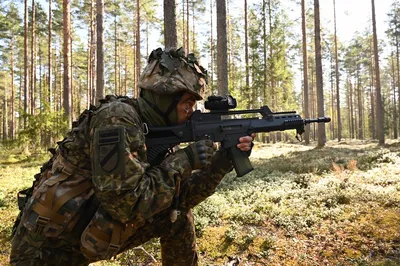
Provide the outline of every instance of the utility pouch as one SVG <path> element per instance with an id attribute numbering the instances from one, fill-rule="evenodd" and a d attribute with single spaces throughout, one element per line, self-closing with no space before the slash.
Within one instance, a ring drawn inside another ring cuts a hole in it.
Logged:
<path id="1" fill-rule="evenodd" d="M 81 252 L 88 258 L 93 261 L 110 259 L 121 252 L 121 247 L 135 231 L 136 227 L 132 224 L 123 224 L 114 220 L 104 209 L 100 206 L 88 226 L 86 227 L 81 236 Z"/>
<path id="2" fill-rule="evenodd" d="M 51 177 L 47 179 L 36 187 L 31 197 L 27 203 L 22 219 L 23 224 L 28 230 L 47 237 L 56 237 L 65 232 L 71 232 L 82 214 L 85 204 L 93 194 L 92 184 L 90 178 L 91 176 L 89 171 L 78 169 L 66 160 L 59 154 L 53 164 Z"/>

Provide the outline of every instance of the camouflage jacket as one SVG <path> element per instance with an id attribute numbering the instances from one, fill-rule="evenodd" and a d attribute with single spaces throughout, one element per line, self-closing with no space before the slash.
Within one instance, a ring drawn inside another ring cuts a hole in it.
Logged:
<path id="1" fill-rule="evenodd" d="M 193 207 L 213 193 L 216 187 L 227 172 L 232 170 L 232 164 L 217 152 L 209 169 L 192 172 L 186 169 L 190 169 L 189 162 L 181 162 L 171 154 L 164 159 L 159 165 L 153 166 L 147 163 L 145 137 L 143 130 L 143 125 L 136 100 L 128 98 L 117 98 L 113 96 L 108 96 L 107 100 L 85 118 L 78 126 L 68 133 L 67 137 L 59 144 L 59 149 L 66 160 L 82 169 L 92 170 L 93 161 L 96 156 L 96 149 L 94 144 L 96 131 L 123 127 L 124 142 L 123 151 L 118 159 L 123 161 L 124 170 L 106 174 L 97 174 L 92 171 L 92 181 L 96 197 L 107 212 L 116 220 L 122 223 L 134 222 L 137 224 L 168 208 L 171 204 L 175 193 L 177 178 L 179 176 L 190 181 L 180 196 L 191 195 L 190 200 L 181 200 L 180 206 L 187 208 Z"/>

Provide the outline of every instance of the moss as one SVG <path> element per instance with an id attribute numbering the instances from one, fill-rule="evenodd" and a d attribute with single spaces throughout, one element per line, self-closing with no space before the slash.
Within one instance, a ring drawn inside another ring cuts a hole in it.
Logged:
<path id="1" fill-rule="evenodd" d="M 218 226 L 214 227 L 207 227 L 203 233 L 202 238 L 198 240 L 198 245 L 200 253 L 205 253 L 209 256 L 213 258 L 217 258 L 233 252 L 238 251 L 234 244 L 233 240 L 226 238 L 226 233 L 229 229 L 229 226 Z"/>
<path id="2" fill-rule="evenodd" d="M 344 251 L 344 255 L 345 253 L 346 257 L 351 258 L 359 258 L 361 256 L 361 252 L 358 250 L 350 248 L 345 248 Z"/>

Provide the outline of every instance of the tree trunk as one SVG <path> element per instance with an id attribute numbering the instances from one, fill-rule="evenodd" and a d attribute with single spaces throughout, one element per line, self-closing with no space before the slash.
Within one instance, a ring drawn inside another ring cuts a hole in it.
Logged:
<path id="1" fill-rule="evenodd" d="M 245 67 L 246 75 L 245 80 L 246 78 L 246 84 L 243 94 L 247 100 L 247 104 L 246 108 L 249 109 L 250 109 L 250 98 L 249 100 L 250 94 L 249 90 L 250 88 L 250 82 L 249 63 L 249 58 L 248 32 L 248 23 L 247 4 L 247 0 L 245 0 L 244 3 L 244 8 L 245 28 Z"/>
<path id="2" fill-rule="evenodd" d="M 309 114 L 309 98 L 308 77 L 308 60 L 307 49 L 306 28 L 306 21 L 305 4 L 305 0 L 301 0 L 302 16 L 302 38 L 303 60 L 303 81 L 304 109 L 304 116 L 306 119 L 310 117 Z M 310 126 L 308 123 L 305 127 L 304 137 L 306 146 L 310 143 Z"/>
<path id="3" fill-rule="evenodd" d="M 214 44 L 213 37 L 214 39 L 213 32 L 213 1 L 210 1 L 210 68 L 209 66 L 211 74 L 210 77 L 210 88 L 211 88 L 209 93 L 212 94 L 213 94 L 213 89 L 214 82 L 213 84 L 214 78 Z"/>
<path id="4" fill-rule="evenodd" d="M 136 74 L 136 82 L 137 82 L 141 72 L 141 59 L 140 36 L 140 0 L 137 0 L 136 19 L 136 23 L 137 27 L 136 32 Z"/>
<path id="5" fill-rule="evenodd" d="M 196 46 L 195 29 L 196 22 L 195 19 L 195 11 L 194 2 L 192 5 L 192 50 L 191 50 L 193 53 L 196 52 Z"/>
<path id="6" fill-rule="evenodd" d="M 226 17 L 226 0 L 216 0 L 217 10 L 217 62 L 218 70 L 217 68 L 218 78 L 218 95 L 228 95 L 228 80 L 227 57 L 227 40 Z"/>
<path id="7" fill-rule="evenodd" d="M 263 57 L 263 69 L 264 67 L 263 74 L 263 95 L 262 93 L 264 104 L 267 104 L 267 54 L 267 44 L 266 23 L 266 0 L 262 0 L 262 23 L 263 21 L 262 29 L 262 33 Z M 271 95 L 270 98 L 273 99 L 274 95 Z M 270 103 L 271 107 L 274 107 L 272 103 Z M 271 18 L 268 19 L 271 20 Z"/>
<path id="8" fill-rule="evenodd" d="M 49 110 L 51 110 L 52 100 L 52 0 L 49 0 L 49 16 L 48 35 L 48 98 Z"/>
<path id="9" fill-rule="evenodd" d="M 36 87 L 36 35 L 35 37 L 36 30 L 36 11 L 35 0 L 32 0 L 32 10 L 31 31 L 31 73 L 30 71 L 31 77 L 30 90 L 31 100 L 30 113 L 34 115 L 35 114 L 35 110 L 36 92 L 35 93 Z"/>
<path id="10" fill-rule="evenodd" d="M 11 40 L 11 121 L 10 126 L 11 130 L 10 135 L 11 140 L 13 140 L 15 139 L 15 135 L 16 129 L 15 131 L 16 126 L 15 119 L 15 96 L 14 77 L 14 33 L 12 33 Z"/>
<path id="11" fill-rule="evenodd" d="M 371 61 L 369 65 L 369 71 L 370 81 L 369 88 L 371 109 L 370 118 L 371 122 L 370 126 L 370 130 L 372 139 L 377 139 L 376 126 L 375 117 L 376 119 L 375 110 L 376 110 L 375 106 L 376 100 L 375 101 L 374 81 L 375 77 L 374 70 L 374 60 L 372 54 L 373 54 L 372 49 L 373 51 L 373 42 L 372 38 L 369 38 L 370 42 L 369 43 L 370 59 Z"/>
<path id="12" fill-rule="evenodd" d="M 189 24 L 189 0 L 186 0 L 186 46 L 185 44 L 187 53 L 189 53 L 190 49 L 190 41 Z"/>
<path id="13" fill-rule="evenodd" d="M 95 104 L 97 95 L 96 90 L 97 81 L 96 76 L 96 70 L 95 72 L 96 66 L 96 51 L 95 40 L 97 35 L 96 34 L 96 25 L 95 27 L 96 18 L 94 17 L 95 9 L 95 0 L 91 0 L 91 6 L 90 17 L 91 21 L 90 26 L 90 55 L 89 53 L 90 61 L 90 67 L 89 71 L 90 75 L 90 97 L 89 102 L 90 100 L 88 107 L 90 107 L 90 104 Z"/>
<path id="14" fill-rule="evenodd" d="M 398 138 L 398 116 L 397 112 L 396 95 L 396 78 L 395 67 L 394 58 L 394 54 L 392 51 L 391 58 L 392 77 L 393 101 L 393 138 L 396 139 Z"/>
<path id="15" fill-rule="evenodd" d="M 354 103 L 353 96 L 354 98 L 353 91 L 353 85 L 349 78 L 348 84 L 349 88 L 349 99 L 350 107 L 349 105 L 350 119 L 350 134 L 351 138 L 355 138 L 355 130 L 354 107 Z"/>
<path id="16" fill-rule="evenodd" d="M 278 98 L 276 94 L 277 94 L 275 89 L 276 85 L 276 80 L 274 75 L 276 71 L 275 65 L 271 62 L 270 67 L 270 71 L 272 72 L 272 76 L 270 78 L 270 88 L 271 99 L 272 103 L 271 104 L 275 111 L 276 108 L 277 110 L 278 102 L 277 104 Z M 272 15 L 271 0 L 268 0 L 268 5 L 269 33 L 269 57 L 272 59 L 274 55 L 273 39 L 274 31 L 272 20 Z M 280 138 L 280 132 L 276 132 L 279 138 Z M 266 72 L 265 75 L 267 74 Z"/>
<path id="17" fill-rule="evenodd" d="M 377 34 L 376 25 L 375 8 L 375 4 L 374 0 L 371 0 L 372 8 L 372 14 L 373 32 L 374 54 L 375 64 L 376 98 L 376 119 L 377 127 L 378 141 L 379 145 L 383 145 L 385 143 L 384 120 L 384 112 L 383 108 L 381 90 L 380 73 L 379 62 L 378 47 Z"/>
<path id="18" fill-rule="evenodd" d="M 87 68 L 86 73 L 87 71 L 86 84 L 86 108 L 90 109 L 91 99 L 91 56 L 91 28 L 90 26 L 88 30 L 88 34 L 87 61 Z M 90 15 L 90 25 L 92 22 L 92 16 Z M 92 10 L 91 13 L 89 13 L 92 14 Z"/>
<path id="19" fill-rule="evenodd" d="M 187 48 L 185 46 L 186 42 L 185 37 L 186 39 L 186 33 L 185 26 L 186 28 L 185 17 L 185 0 L 182 0 L 182 46 L 186 52 L 187 50 Z"/>
<path id="20" fill-rule="evenodd" d="M 176 5 L 175 0 L 164 0 L 164 34 L 165 48 L 173 47 L 177 47 L 177 39 L 176 18 Z"/>
<path id="21" fill-rule="evenodd" d="M 96 17 L 97 27 L 97 49 L 96 72 L 97 77 L 96 82 L 96 93 L 95 104 L 97 104 L 98 103 L 100 99 L 104 98 L 104 52 L 103 48 L 104 30 L 103 26 L 104 14 L 104 0 L 97 0 L 97 13 Z"/>
<path id="22" fill-rule="evenodd" d="M 65 119 L 67 119 L 68 125 L 72 124 L 71 123 L 71 81 L 70 83 L 71 77 L 71 67 L 70 69 L 71 63 L 71 19 L 70 14 L 71 10 L 70 5 L 70 0 L 63 0 L 63 35 L 64 41 L 63 45 L 64 53 L 63 51 L 64 61 L 64 72 L 63 79 L 64 77 L 63 84 L 64 88 L 63 99 L 63 104 Z"/>
<path id="23" fill-rule="evenodd" d="M 3 141 L 7 141 L 8 139 L 8 130 L 9 132 L 8 123 L 8 95 L 6 86 L 4 86 L 4 94 L 3 111 Z"/>
<path id="24" fill-rule="evenodd" d="M 28 64 L 28 12 L 28 0 L 25 0 L 24 4 L 25 8 L 24 15 L 24 129 L 27 125 L 27 116 L 29 112 L 28 110 L 29 104 L 29 98 L 30 100 L 28 86 L 29 81 Z"/>
<path id="25" fill-rule="evenodd" d="M 400 59 L 399 45 L 398 34 L 396 34 L 396 56 L 397 74 L 397 86 L 398 90 L 397 91 L 398 97 L 398 101 L 397 101 L 399 105 L 398 111 L 400 112 L 400 61 L 399 63 Z M 398 127 L 399 129 L 400 123 L 399 119 L 397 122 Z M 400 118 L 400 116 L 398 113 L 398 117 Z"/>
<path id="26" fill-rule="evenodd" d="M 339 70 L 338 53 L 337 40 L 336 19 L 336 7 L 335 0 L 333 0 L 334 10 L 334 29 L 335 49 L 335 68 L 336 88 L 336 99 L 337 119 L 337 134 L 338 142 L 340 142 L 342 137 L 342 125 L 341 121 L 340 100 L 340 88 L 339 84 L 340 80 L 339 75 Z"/>
<path id="27" fill-rule="evenodd" d="M 70 116 L 71 121 L 73 121 L 75 120 L 74 103 L 74 93 L 73 74 L 73 62 L 72 43 L 72 30 L 71 28 L 70 41 L 70 63 L 70 79 L 69 83 L 70 91 L 70 101 L 71 105 L 70 108 L 71 118 Z M 72 12 L 70 12 L 70 22 L 72 19 Z"/>
<path id="28" fill-rule="evenodd" d="M 358 116 L 358 139 L 363 139 L 364 134 L 363 131 L 363 104 L 362 97 L 363 93 L 361 83 L 361 78 L 358 72 L 357 77 L 357 98 Z"/>
<path id="29" fill-rule="evenodd" d="M 314 9 L 315 15 L 314 19 L 315 25 L 315 34 L 316 66 L 317 101 L 318 107 L 318 116 L 323 118 L 324 114 L 324 100 L 323 89 L 322 66 L 321 46 L 320 27 L 320 23 L 319 4 L 319 0 L 314 0 Z M 325 127 L 325 123 L 318 123 L 318 147 L 322 147 L 325 146 L 326 140 Z"/>
<path id="30" fill-rule="evenodd" d="M 117 17 L 115 14 L 114 21 L 114 60 L 114 72 L 115 86 L 114 91 L 115 89 L 115 95 L 117 95 L 119 94 L 118 85 L 118 42 L 117 23 Z"/>

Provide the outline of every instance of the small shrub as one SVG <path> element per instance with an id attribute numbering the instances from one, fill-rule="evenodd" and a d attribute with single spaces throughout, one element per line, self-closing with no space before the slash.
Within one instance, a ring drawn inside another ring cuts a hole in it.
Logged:
<path id="1" fill-rule="evenodd" d="M 0 208 L 4 207 L 6 205 L 5 202 L 4 194 L 2 193 L 0 193 Z"/>
<path id="2" fill-rule="evenodd" d="M 274 248 L 276 244 L 276 240 L 273 236 L 269 235 L 267 236 L 266 236 L 263 242 L 260 247 L 264 252 L 274 249 Z"/>
<path id="3" fill-rule="evenodd" d="M 232 224 L 231 224 L 229 228 L 225 231 L 224 238 L 225 236 L 226 241 L 231 242 L 235 240 L 238 236 L 239 234 L 239 230 L 240 228 L 238 224 L 234 223 Z"/>
<path id="4" fill-rule="evenodd" d="M 298 176 L 297 174 L 293 181 L 297 184 L 299 188 L 304 189 L 308 188 L 309 186 L 310 181 L 312 177 L 312 174 L 299 174 Z"/>

